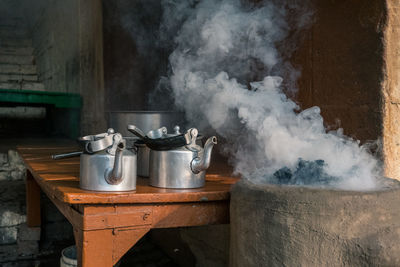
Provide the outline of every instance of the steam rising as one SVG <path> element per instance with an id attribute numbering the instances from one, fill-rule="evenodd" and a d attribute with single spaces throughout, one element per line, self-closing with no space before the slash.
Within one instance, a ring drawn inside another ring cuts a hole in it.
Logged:
<path id="1" fill-rule="evenodd" d="M 284 94 L 282 88 L 285 83 L 285 90 L 294 90 L 293 83 L 297 77 L 297 72 L 282 58 L 295 50 L 292 42 L 287 43 L 289 32 L 294 36 L 311 23 L 311 13 L 304 9 L 305 1 L 300 1 L 301 6 L 295 1 L 285 5 L 272 1 L 250 4 L 237 0 L 204 0 L 199 2 L 177 1 L 164 1 L 164 23 L 162 27 L 165 33 L 169 33 L 182 24 L 175 39 L 176 47 L 170 58 L 172 72 L 169 79 L 176 105 L 185 110 L 189 120 L 195 122 L 200 129 L 212 128 L 227 141 L 222 150 L 229 155 L 236 171 L 245 178 L 257 182 L 283 182 L 277 178 L 281 172 L 299 174 L 294 183 L 321 186 L 331 186 L 343 189 L 365 190 L 375 188 L 375 179 L 379 173 L 378 162 L 367 150 L 357 142 L 343 135 L 341 130 L 326 132 L 318 106 L 300 112 L 298 106 Z M 314 175 L 329 177 L 320 184 Z M 251 78 L 259 80 L 246 83 Z M 297 28 L 293 29 L 288 24 L 294 24 Z"/>

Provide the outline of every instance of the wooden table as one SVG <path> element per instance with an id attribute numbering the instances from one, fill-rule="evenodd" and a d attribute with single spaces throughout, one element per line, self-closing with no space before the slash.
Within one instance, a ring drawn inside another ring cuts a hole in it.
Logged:
<path id="1" fill-rule="evenodd" d="M 205 188 L 179 190 L 155 188 L 148 185 L 148 179 L 138 177 L 136 191 L 125 192 L 105 193 L 83 190 L 79 189 L 79 157 L 54 161 L 49 156 L 53 154 L 74 151 L 74 147 L 40 146 L 31 147 L 26 146 L 17 148 L 27 167 L 26 187 L 27 203 L 27 222 L 30 227 L 40 227 L 40 191 L 42 190 L 72 224 L 78 253 L 78 265 L 86 267 L 93 266 L 99 267 L 106 266 L 112 266 L 142 237 L 152 228 L 164 228 L 229 223 L 229 192 L 232 185 L 236 182 L 237 178 L 214 174 L 207 175 Z"/>

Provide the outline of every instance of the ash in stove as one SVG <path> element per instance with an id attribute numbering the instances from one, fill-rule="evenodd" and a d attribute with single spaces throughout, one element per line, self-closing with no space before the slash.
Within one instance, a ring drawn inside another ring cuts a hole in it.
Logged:
<path id="1" fill-rule="evenodd" d="M 296 167 L 294 171 L 293 171 L 287 167 L 284 167 L 275 172 L 272 177 L 268 182 L 276 184 L 298 185 L 317 186 L 331 186 L 336 184 L 339 182 L 339 178 L 330 175 L 326 173 L 324 169 L 327 166 L 324 160 L 307 161 L 300 158 Z"/>

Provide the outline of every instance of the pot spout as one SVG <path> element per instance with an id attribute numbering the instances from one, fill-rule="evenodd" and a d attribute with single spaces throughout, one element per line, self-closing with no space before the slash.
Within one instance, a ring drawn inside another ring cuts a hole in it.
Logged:
<path id="1" fill-rule="evenodd" d="M 191 165 L 192 172 L 197 174 L 198 173 L 205 170 L 209 167 L 211 159 L 211 153 L 214 145 L 217 144 L 217 138 L 214 136 L 209 138 L 206 142 L 204 146 L 203 153 L 199 153 L 199 155 L 192 160 Z"/>
<path id="2" fill-rule="evenodd" d="M 114 163 L 113 168 L 106 171 L 105 176 L 107 183 L 114 185 L 116 185 L 122 182 L 123 171 L 123 163 L 122 165 L 123 159 L 123 154 L 125 147 L 125 140 L 123 140 L 116 148 Z"/>

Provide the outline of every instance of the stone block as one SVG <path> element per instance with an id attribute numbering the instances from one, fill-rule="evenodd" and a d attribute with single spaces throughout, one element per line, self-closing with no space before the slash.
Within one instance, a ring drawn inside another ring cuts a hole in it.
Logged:
<path id="1" fill-rule="evenodd" d="M 0 53 L 0 64 L 32 64 L 34 60 L 33 57 L 34 56 L 24 55 L 1 55 Z"/>
<path id="2" fill-rule="evenodd" d="M 21 85 L 21 89 L 24 90 L 29 90 L 40 91 L 44 91 L 45 89 L 44 85 L 42 83 L 34 82 L 23 82 Z"/>
<path id="3" fill-rule="evenodd" d="M 41 263 L 41 261 L 37 260 L 22 260 L 24 261 L 19 260 L 18 261 L 6 262 L 1 263 L 1 266 L 4 267 L 37 267 L 42 266 Z M 43 265 L 46 266 L 48 265 Z"/>
<path id="4" fill-rule="evenodd" d="M 19 38 L 12 39 L 8 38 L 0 38 L 0 42 L 3 47 L 18 47 L 16 48 L 31 46 L 32 44 L 32 43 L 31 39 Z"/>
<path id="5" fill-rule="evenodd" d="M 33 53 L 33 48 L 31 47 L 1 47 L 1 43 L 0 46 L 0 54 L 5 55 L 32 55 Z"/>
<path id="6" fill-rule="evenodd" d="M 45 119 L 46 115 L 46 108 L 44 107 L 37 107 L 21 106 L 18 106 L 14 107 L 0 107 L 0 118 L 3 118 L 8 120 L 17 119 Z M 20 167 L 18 168 L 24 169 L 24 165 L 22 164 L 17 166 Z M 6 167 L 10 164 L 7 164 L 0 168 L 3 169 Z"/>
<path id="7" fill-rule="evenodd" d="M 13 168 L 23 171 L 25 171 L 25 166 L 22 159 L 17 152 L 18 151 L 13 150 L 9 150 L 8 153 L 8 160 L 10 165 L 14 167 Z"/>
<path id="8" fill-rule="evenodd" d="M 3 262 L 16 260 L 18 257 L 18 245 L 16 244 L 12 244 L 14 245 L 0 245 L 0 266 L 2 266 Z"/>
<path id="9" fill-rule="evenodd" d="M 25 178 L 26 174 L 26 172 L 25 171 L 17 170 L 19 169 L 15 170 L 14 170 L 10 172 L 10 176 L 11 180 L 23 180 Z"/>
<path id="10" fill-rule="evenodd" d="M 16 243 L 17 240 L 18 228 L 15 226 L 11 227 L 1 227 L 0 230 L 0 244 L 11 244 Z"/>
<path id="11" fill-rule="evenodd" d="M 0 170 L 0 181 L 9 180 L 13 179 L 12 178 L 11 175 L 9 171 L 4 171 Z"/>
<path id="12" fill-rule="evenodd" d="M 18 225 L 26 221 L 25 208 L 24 210 L 25 202 L 25 190 L 23 181 L 0 181 L 0 227 Z"/>
<path id="13" fill-rule="evenodd" d="M 17 90 L 21 90 L 21 84 L 17 82 L 4 82 L 0 83 L 0 89 L 4 89 Z"/>
<path id="14" fill-rule="evenodd" d="M 196 259 L 196 266 L 221 267 L 228 266 L 229 260 L 229 246 L 230 234 L 229 236 L 230 229 L 229 225 L 208 225 L 210 226 L 192 227 L 184 228 L 180 229 L 181 235 L 182 240 L 189 246 Z"/>
<path id="15" fill-rule="evenodd" d="M 39 245 L 38 241 L 31 241 L 33 240 L 27 241 L 20 241 L 19 239 L 17 243 L 18 247 L 18 255 L 22 257 L 31 256 L 35 255 L 39 253 Z"/>
<path id="16" fill-rule="evenodd" d="M 5 74 L 20 74 L 29 75 L 33 74 L 34 76 L 37 72 L 36 71 L 36 66 L 34 65 L 28 65 L 10 64 L 2 64 L 0 68 L 0 73 Z"/>
<path id="17" fill-rule="evenodd" d="M 23 38 L 28 36 L 28 33 L 26 29 L 18 27 L 6 26 L 1 26 L 0 29 L 0 36 L 10 38 Z"/>
<path id="18" fill-rule="evenodd" d="M 31 75 L 13 74 L 0 74 L 0 82 L 13 82 L 31 81 L 37 81 L 38 79 L 37 75 Z"/>
<path id="19" fill-rule="evenodd" d="M 5 202 L 12 202 L 15 204 L 19 203 L 22 206 L 26 205 L 25 204 L 25 182 L 21 180 L 22 181 L 0 181 L 0 215 L 1 213 L 1 207 L 5 208 L 10 204 Z"/>
<path id="20" fill-rule="evenodd" d="M 5 206 L 3 202 L 0 207 L 0 227 L 5 227 L 18 225 L 22 223 L 26 222 L 26 216 L 19 203 L 6 203 L 6 205 Z"/>
<path id="21" fill-rule="evenodd" d="M 25 241 L 36 241 L 40 240 L 41 228 L 39 227 L 29 227 L 24 223 L 19 226 L 18 239 L 18 240 Z"/>
<path id="22" fill-rule="evenodd" d="M 210 226 L 193 227 L 170 229 L 152 229 L 151 234 L 152 241 L 153 241 L 180 266 L 202 266 L 219 267 L 228 266 L 229 258 L 229 225 L 212 225 Z"/>
<path id="23" fill-rule="evenodd" d="M 26 173 L 25 172 L 25 167 L 23 163 L 21 158 L 19 156 L 16 151 L 11 150 L 6 154 L 1 154 L 0 161 L 2 164 L 0 162 L 0 180 L 20 180 L 24 179 Z M 7 112 L 7 115 L 13 115 L 13 113 Z M 5 111 L 3 107 L 0 111 Z M 12 108 L 8 108 L 12 110 L 14 109 Z M 1 88 L 1 83 L 0 86 Z"/>
<path id="24" fill-rule="evenodd" d="M 6 153 L 0 153 L 0 166 L 4 165 L 4 164 L 8 163 L 8 157 Z"/>

